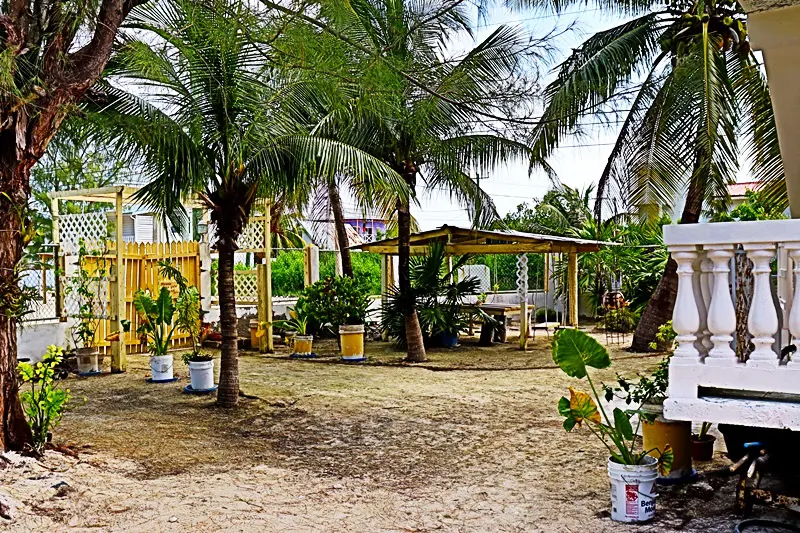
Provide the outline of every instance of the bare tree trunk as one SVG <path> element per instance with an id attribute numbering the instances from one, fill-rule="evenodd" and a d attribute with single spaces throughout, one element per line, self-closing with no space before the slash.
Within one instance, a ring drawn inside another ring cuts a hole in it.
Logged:
<path id="1" fill-rule="evenodd" d="M 649 345 L 654 340 L 659 327 L 671 319 L 677 294 L 678 283 L 677 264 L 671 256 L 667 262 L 661 278 L 638 324 L 632 340 L 631 351 L 644 352 L 650 350 Z M 686 202 L 679 224 L 693 224 L 698 222 L 702 211 L 703 201 L 703 193 L 701 185 L 693 179 L 688 190 Z"/>
<path id="2" fill-rule="evenodd" d="M 0 451 L 7 450 L 23 451 L 32 444 L 31 431 L 25 417 L 19 400 L 16 368 L 17 362 L 16 315 L 19 310 L 15 308 L 20 292 L 16 268 L 21 259 L 24 247 L 24 222 L 22 218 L 27 199 L 29 170 L 8 159 L 6 149 L 0 151 L 0 191 L 4 191 L 0 198 L 0 227 L 4 231 L 0 236 L 0 430 Z M 8 138 L 1 132 L 0 141 Z"/>
<path id="3" fill-rule="evenodd" d="M 422 362 L 426 360 L 426 355 L 423 338 L 416 310 L 416 304 L 412 290 L 410 278 L 410 245 L 411 219 L 408 202 L 399 201 L 398 206 L 398 264 L 399 290 L 402 301 L 404 318 L 407 352 L 406 360 L 410 362 Z M 416 173 L 412 170 L 407 172 L 404 168 L 403 176 L 411 191 L 413 192 L 416 180 Z"/>
<path id="4" fill-rule="evenodd" d="M 329 199 L 333 215 L 336 234 L 342 265 L 342 275 L 352 278 L 353 274 L 351 254 L 344 218 L 343 209 L 339 192 L 338 185 L 333 181 L 328 184 Z"/>
<path id="5" fill-rule="evenodd" d="M 234 287 L 234 250 L 228 246 L 219 246 L 218 288 L 220 311 L 220 322 L 222 337 L 222 344 L 220 366 L 220 374 L 217 398 L 217 404 L 222 407 L 234 407 L 238 404 L 239 390 L 238 361 L 238 320 L 236 312 L 236 307 Z"/>

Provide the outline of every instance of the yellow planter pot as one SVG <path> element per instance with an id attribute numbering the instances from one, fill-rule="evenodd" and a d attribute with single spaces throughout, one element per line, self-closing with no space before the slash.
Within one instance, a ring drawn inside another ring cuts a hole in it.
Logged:
<path id="1" fill-rule="evenodd" d="M 366 359 L 364 352 L 364 325 L 343 325 L 339 327 L 340 341 L 341 346 L 342 360 L 347 361 L 362 361 Z"/>
<path id="2" fill-rule="evenodd" d="M 308 357 L 312 356 L 312 352 L 313 336 L 296 335 L 294 338 L 294 345 L 293 356 L 304 357 Z"/>
<path id="3" fill-rule="evenodd" d="M 254 349 L 258 349 L 260 346 L 260 339 L 258 333 L 259 329 L 259 325 L 258 320 L 250 320 L 249 327 L 250 333 L 251 347 Z"/>
<path id="4" fill-rule="evenodd" d="M 672 479 L 677 479 L 690 476 L 692 472 L 691 441 L 691 422 L 683 421 L 667 420 L 659 413 L 653 423 L 642 421 L 642 427 L 643 445 L 645 450 L 654 450 L 649 454 L 657 458 L 660 454 L 658 450 L 664 450 L 667 445 L 671 445 L 674 455 L 672 469 L 667 478 Z M 660 407 L 653 406 L 654 411 L 663 411 Z M 643 410 L 651 410 L 651 406 L 646 406 Z"/>

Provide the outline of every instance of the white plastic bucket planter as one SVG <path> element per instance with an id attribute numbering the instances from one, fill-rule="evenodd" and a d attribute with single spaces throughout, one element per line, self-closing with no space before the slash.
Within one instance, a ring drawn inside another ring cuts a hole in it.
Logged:
<path id="1" fill-rule="evenodd" d="M 80 374 L 90 374 L 99 372 L 98 351 L 94 348 L 81 348 L 77 350 L 77 360 L 78 370 Z"/>
<path id="2" fill-rule="evenodd" d="M 656 502 L 655 484 L 658 475 L 656 458 L 649 456 L 645 456 L 641 465 L 625 465 L 617 463 L 609 459 L 608 464 L 611 492 L 611 517 L 614 521 L 631 523 L 651 520 L 655 516 Z"/>
<path id="3" fill-rule="evenodd" d="M 151 356 L 150 359 L 151 374 L 152 380 L 156 382 L 161 381 L 173 380 L 173 355 L 163 355 L 161 356 Z"/>
<path id="4" fill-rule="evenodd" d="M 196 391 L 200 391 L 212 389 L 214 386 L 214 364 L 213 359 L 209 361 L 189 362 L 189 370 L 190 374 L 191 388 Z"/>

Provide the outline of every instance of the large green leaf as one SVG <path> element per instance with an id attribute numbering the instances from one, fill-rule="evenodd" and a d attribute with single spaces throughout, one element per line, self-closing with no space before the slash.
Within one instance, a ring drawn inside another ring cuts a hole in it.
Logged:
<path id="1" fill-rule="evenodd" d="M 171 294 L 166 287 L 162 287 L 157 302 L 157 314 L 156 323 L 161 324 L 171 324 L 174 313 L 174 306 Z"/>
<path id="2" fill-rule="evenodd" d="M 568 375 L 579 379 L 585 377 L 587 366 L 599 369 L 606 368 L 611 365 L 611 360 L 607 351 L 600 343 L 590 336 L 576 329 L 561 330 L 554 338 L 552 352 L 554 362 Z"/>
<path id="3" fill-rule="evenodd" d="M 619 408 L 615 408 L 613 412 L 615 427 L 618 433 L 626 440 L 630 441 L 634 439 L 633 431 L 628 414 Z"/>

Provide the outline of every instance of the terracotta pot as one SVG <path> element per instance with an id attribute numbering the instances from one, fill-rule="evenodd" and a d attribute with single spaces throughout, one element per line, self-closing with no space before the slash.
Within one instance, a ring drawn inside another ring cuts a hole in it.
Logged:
<path id="1" fill-rule="evenodd" d="M 707 434 L 703 440 L 698 440 L 697 435 L 693 435 L 691 444 L 692 450 L 692 459 L 695 461 L 710 461 L 713 457 L 714 446 L 716 438 Z"/>

